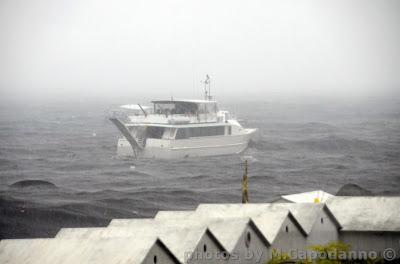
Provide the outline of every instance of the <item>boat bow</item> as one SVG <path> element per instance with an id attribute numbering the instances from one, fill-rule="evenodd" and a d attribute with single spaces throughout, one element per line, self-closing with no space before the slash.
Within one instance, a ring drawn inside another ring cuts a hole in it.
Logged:
<path id="1" fill-rule="evenodd" d="M 143 151 L 143 149 L 142 145 L 138 143 L 138 142 L 132 135 L 127 127 L 117 118 L 110 118 L 110 121 L 114 123 L 114 124 L 118 129 L 124 137 L 125 137 L 132 147 L 132 148 L 135 154 L 138 150 L 141 151 Z"/>

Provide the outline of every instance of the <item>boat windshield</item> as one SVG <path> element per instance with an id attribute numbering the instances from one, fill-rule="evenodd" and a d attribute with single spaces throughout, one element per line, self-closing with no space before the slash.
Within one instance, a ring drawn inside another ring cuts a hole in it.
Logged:
<path id="1" fill-rule="evenodd" d="M 161 103 L 154 103 L 154 113 L 159 114 L 175 114 L 192 115 L 196 114 L 198 112 L 198 108 L 197 104 L 188 102 L 163 102 Z"/>
<path id="2" fill-rule="evenodd" d="M 216 103 L 199 103 L 179 101 L 162 101 L 160 102 L 154 102 L 154 113 L 159 114 L 163 114 L 170 115 L 168 114 L 192 115 L 201 114 L 214 113 L 218 113 L 218 108 Z"/>

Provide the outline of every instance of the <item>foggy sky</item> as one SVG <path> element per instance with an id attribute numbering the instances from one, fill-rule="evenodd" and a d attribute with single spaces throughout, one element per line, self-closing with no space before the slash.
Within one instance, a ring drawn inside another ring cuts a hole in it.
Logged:
<path id="1" fill-rule="evenodd" d="M 2 98 L 17 98 L 24 100 L 35 98 L 77 97 L 131 97 L 153 94 L 155 98 L 184 97 L 198 97 L 202 95 L 201 81 L 207 73 L 212 77 L 212 92 L 219 98 L 227 95 L 262 97 L 277 95 L 369 96 L 394 93 L 400 86 L 400 1 L 370 0 L 335 0 L 321 1 L 299 0 L 253 1 L 215 0 L 147 0 L 143 1 L 121 0 L 114 1 L 92 0 L 0 0 L 0 86 Z"/>

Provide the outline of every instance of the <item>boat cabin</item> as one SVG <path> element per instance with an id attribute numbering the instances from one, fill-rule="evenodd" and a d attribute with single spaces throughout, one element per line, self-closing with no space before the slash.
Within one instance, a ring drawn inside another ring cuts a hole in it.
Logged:
<path id="1" fill-rule="evenodd" d="M 162 100 L 158 101 L 152 101 L 153 106 L 148 108 L 138 105 L 138 106 L 143 114 L 139 115 L 129 115 L 128 118 L 130 122 L 127 123 L 158 124 L 180 124 L 199 123 L 222 122 L 228 119 L 226 111 L 219 111 L 218 106 L 216 101 L 200 100 Z"/>

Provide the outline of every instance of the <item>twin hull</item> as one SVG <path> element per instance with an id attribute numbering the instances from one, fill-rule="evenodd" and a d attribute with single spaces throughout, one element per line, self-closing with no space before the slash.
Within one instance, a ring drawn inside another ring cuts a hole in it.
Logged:
<path id="1" fill-rule="evenodd" d="M 148 138 L 146 142 L 146 146 L 143 151 L 139 152 L 139 157 L 144 158 L 167 159 L 176 159 L 192 157 L 227 155 L 240 153 L 246 149 L 252 136 L 256 131 L 256 129 L 245 129 L 243 134 L 202 137 L 194 137 L 187 139 L 181 139 L 177 140 L 173 139 L 158 139 Z M 133 150 L 129 142 L 124 138 L 120 138 L 118 142 L 118 156 L 133 156 Z"/>

